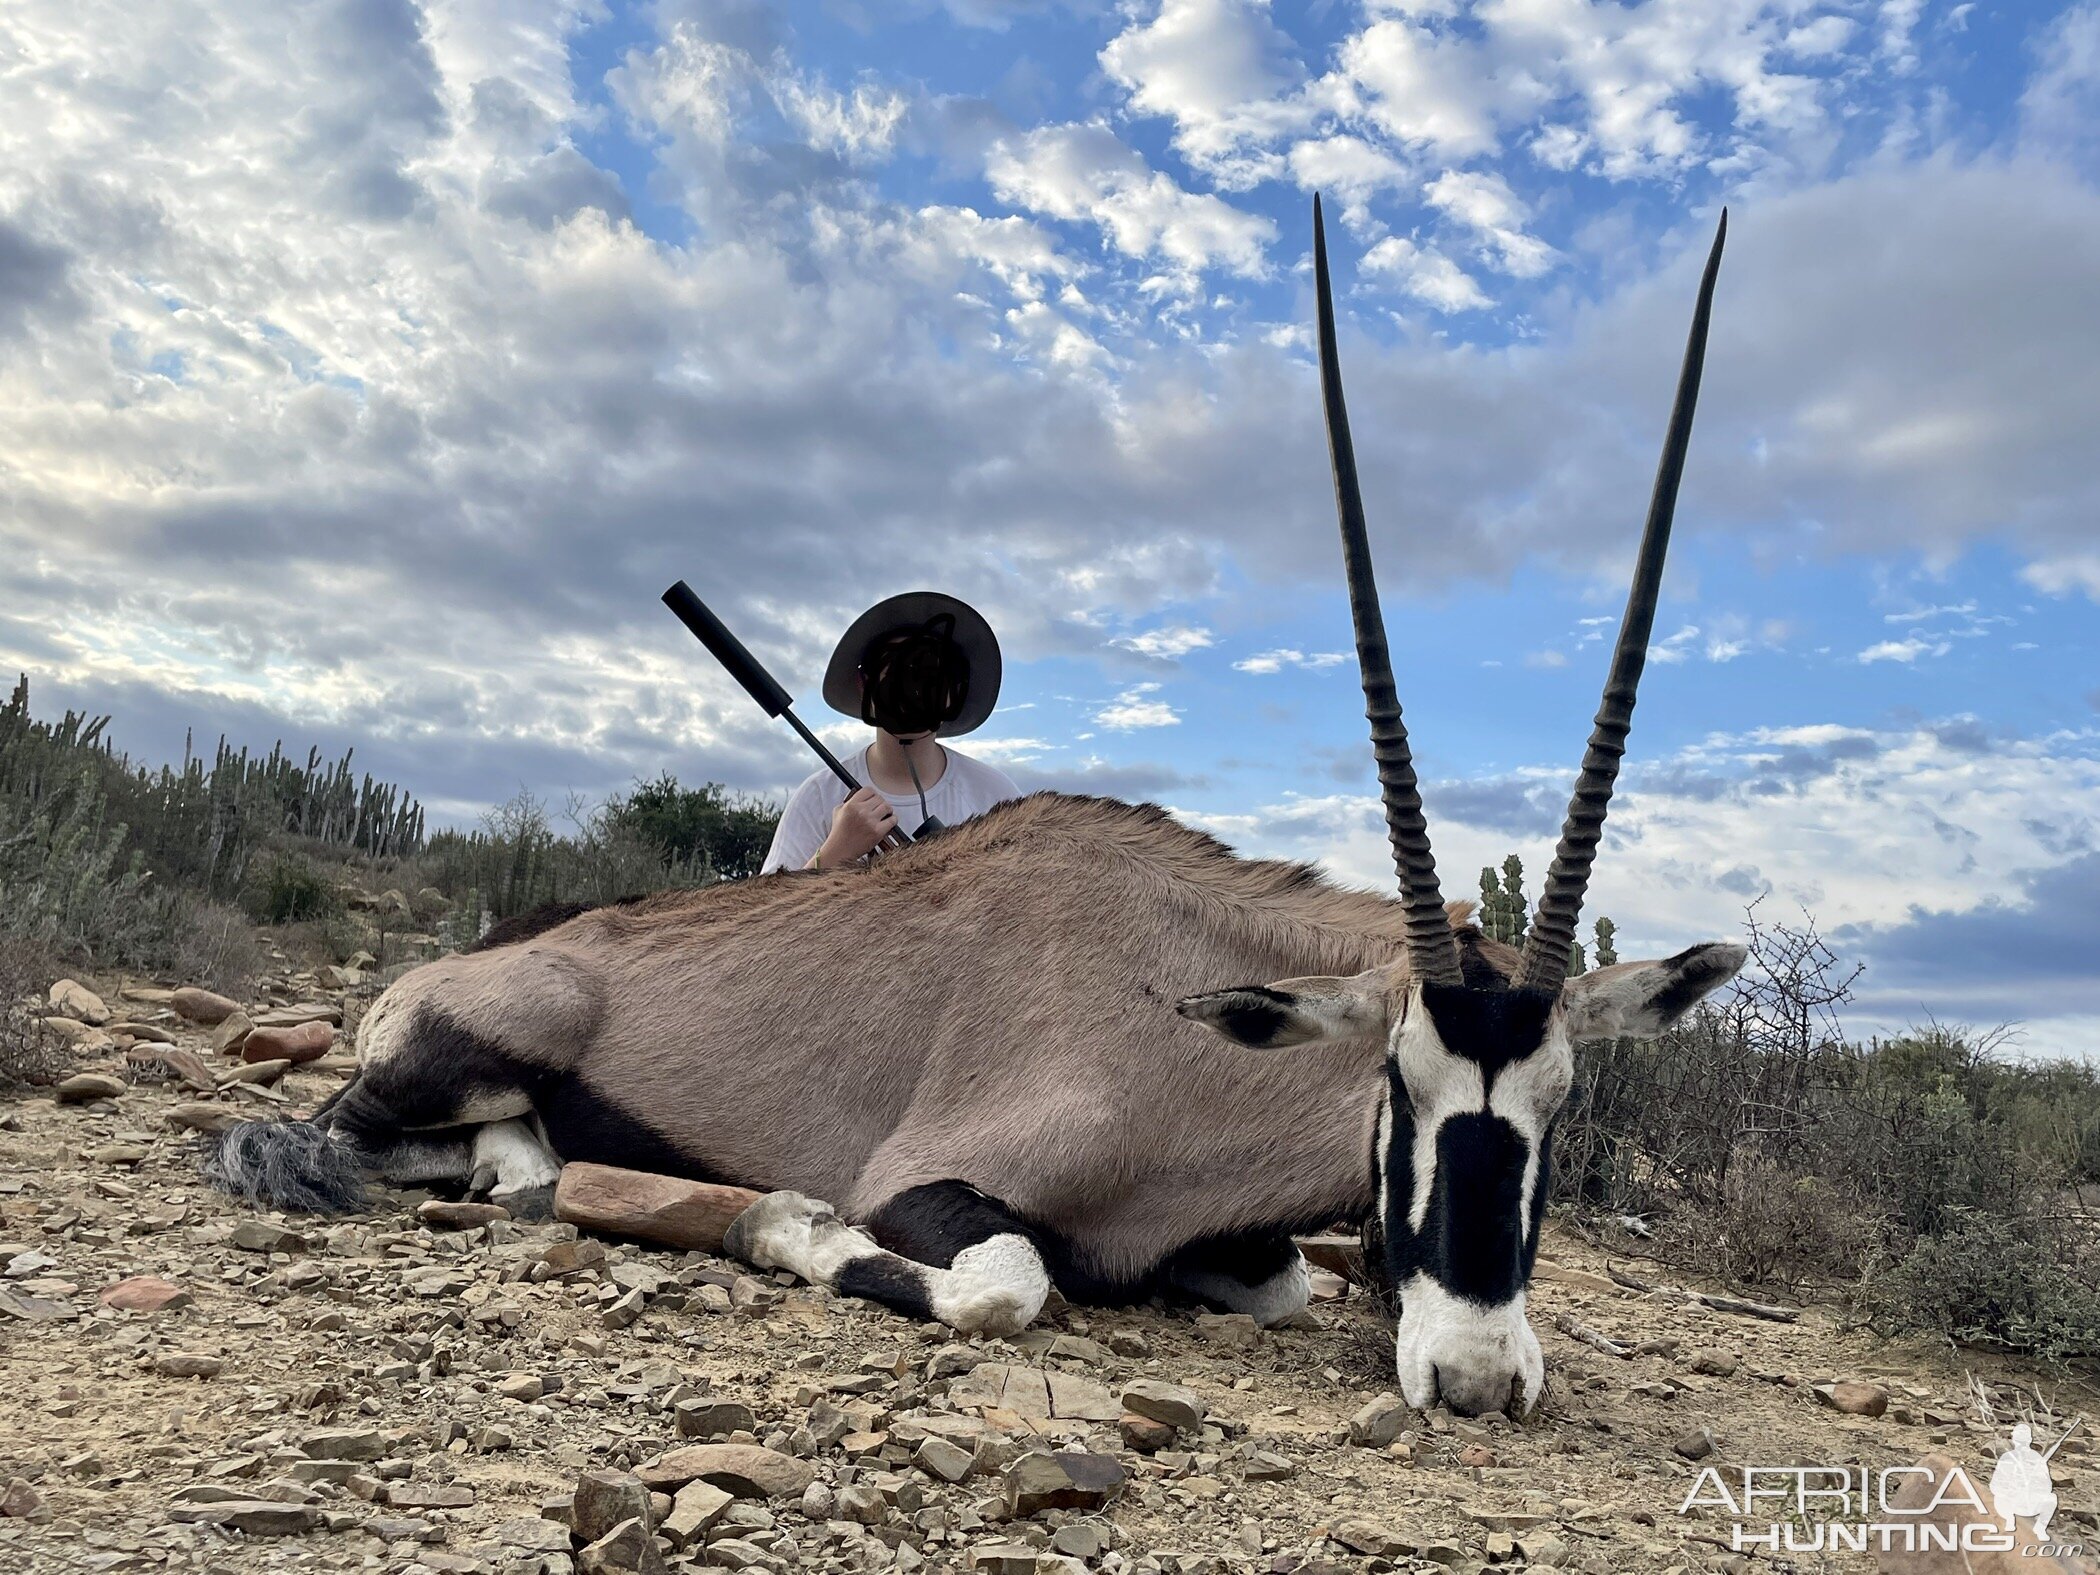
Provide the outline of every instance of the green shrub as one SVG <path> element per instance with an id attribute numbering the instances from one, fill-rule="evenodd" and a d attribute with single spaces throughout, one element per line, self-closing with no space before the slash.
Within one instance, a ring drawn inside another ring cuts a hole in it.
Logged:
<path id="1" fill-rule="evenodd" d="M 335 912 L 340 904 L 333 882 L 307 859 L 292 853 L 278 853 L 271 856 L 255 873 L 243 896 L 248 912 L 259 922 L 274 925 L 301 923 L 321 919 Z"/>
<path id="2" fill-rule="evenodd" d="M 1952 1212 L 1940 1232 L 1919 1238 L 1897 1262 L 1863 1282 L 1857 1296 L 1875 1326 L 1885 1332 L 1930 1331 L 1955 1341 L 2029 1353 L 2055 1363 L 2100 1357 L 2100 1251 L 2054 1219 L 2034 1214 L 2004 1215 L 1965 1209 Z"/>

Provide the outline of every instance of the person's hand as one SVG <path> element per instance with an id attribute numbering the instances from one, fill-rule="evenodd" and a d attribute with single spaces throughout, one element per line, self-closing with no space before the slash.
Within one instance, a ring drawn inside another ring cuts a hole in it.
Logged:
<path id="1" fill-rule="evenodd" d="M 872 787 L 863 786 L 851 795 L 834 813 L 831 831 L 819 849 L 818 862 L 821 867 L 833 868 L 861 858 L 873 850 L 896 826 L 895 812 L 881 793 Z"/>

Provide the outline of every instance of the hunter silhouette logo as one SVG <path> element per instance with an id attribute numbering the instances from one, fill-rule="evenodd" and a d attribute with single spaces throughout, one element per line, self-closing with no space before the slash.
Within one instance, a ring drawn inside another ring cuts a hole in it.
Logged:
<path id="1" fill-rule="evenodd" d="M 2058 1505 L 2048 1461 L 2078 1424 L 2076 1419 L 2046 1452 L 2037 1452 L 2032 1446 L 2032 1428 L 2026 1423 L 2015 1424 L 2011 1434 L 2011 1447 L 2002 1453 L 1989 1481 L 1990 1502 L 2008 1531 L 2013 1530 L 2015 1519 L 2031 1519 L 2037 1539 L 2046 1543 L 2049 1523 Z"/>
<path id="2" fill-rule="evenodd" d="M 1677 1511 L 1719 1510 L 1735 1522 L 1729 1539 L 1733 1551 L 1761 1550 L 1776 1553 L 1899 1551 L 2078 1555 L 2078 1545 L 2059 1548 L 2049 1543 L 2050 1524 L 2059 1507 L 2049 1462 L 2082 1419 L 2075 1419 L 2045 1452 L 2035 1449 L 2031 1424 L 2016 1423 L 1984 1490 L 1966 1468 L 1936 1456 L 1921 1463 L 1880 1467 L 1771 1465 L 1703 1469 Z M 2015 1522 L 2030 1522 L 2034 1541 L 2026 1543 Z"/>

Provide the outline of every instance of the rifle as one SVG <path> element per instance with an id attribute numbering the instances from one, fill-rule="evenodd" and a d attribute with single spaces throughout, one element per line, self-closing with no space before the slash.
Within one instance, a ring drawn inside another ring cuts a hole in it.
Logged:
<path id="1" fill-rule="evenodd" d="M 682 578 L 662 594 L 664 603 L 770 717 L 784 718 L 826 767 L 854 793 L 863 786 L 794 713 L 792 698 Z M 902 847 L 914 840 L 897 824 L 877 847 Z"/>

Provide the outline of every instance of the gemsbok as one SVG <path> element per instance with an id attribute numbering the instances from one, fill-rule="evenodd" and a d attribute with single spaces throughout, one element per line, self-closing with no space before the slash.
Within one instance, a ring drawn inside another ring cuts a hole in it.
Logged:
<path id="1" fill-rule="evenodd" d="M 1662 460 L 1606 689 L 1555 857 L 1522 953 L 1485 937 L 1441 898 L 1378 607 L 1338 367 L 1323 225 L 1315 201 L 1314 240 L 1321 377 L 1358 652 L 1401 899 L 1339 889 L 1307 866 L 1245 859 L 1152 806 L 1040 793 L 858 868 L 772 875 L 517 922 L 394 983 L 359 1025 L 357 1075 L 310 1121 L 234 1127 L 207 1163 L 221 1187 L 282 1208 L 360 1208 L 365 1180 L 459 1179 L 520 1211 L 543 1207 L 562 1161 L 591 1160 L 767 1190 L 729 1233 L 738 1257 L 965 1331 L 1013 1332 L 1036 1316 L 1052 1284 L 1075 1301 L 1119 1301 L 1171 1289 L 1275 1323 L 1305 1305 L 1308 1278 L 1292 1234 L 1376 1214 L 1401 1303 L 1396 1366 L 1408 1402 L 1469 1412 L 1530 1408 L 1544 1375 L 1524 1306 L 1550 1174 L 1549 1130 L 1570 1086 L 1577 1040 L 1659 1033 L 1742 966 L 1744 948 L 1722 942 L 1568 977 L 1575 929 L 1646 653 L 1700 371 L 1726 216 L 1707 262 Z"/>

